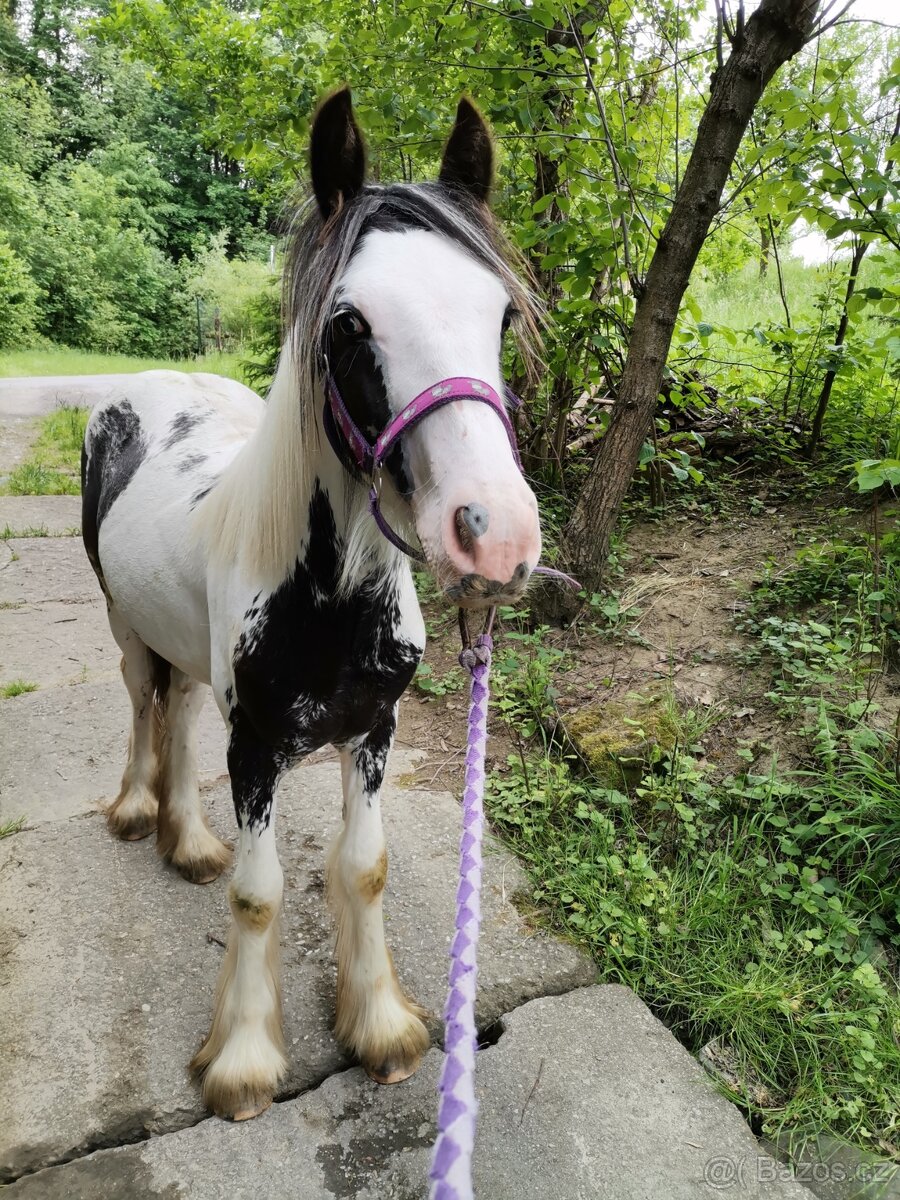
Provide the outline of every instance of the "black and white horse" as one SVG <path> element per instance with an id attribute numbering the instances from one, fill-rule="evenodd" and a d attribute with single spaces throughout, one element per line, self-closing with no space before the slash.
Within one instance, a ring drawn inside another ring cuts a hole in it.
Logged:
<path id="1" fill-rule="evenodd" d="M 209 683 L 228 728 L 228 764 L 239 831 L 229 898 L 233 921 L 209 1034 L 193 1061 L 208 1105 L 218 1114 L 243 1119 L 269 1105 L 285 1067 L 281 1019 L 278 919 L 284 879 L 275 848 L 275 794 L 281 775 L 305 755 L 329 742 L 340 749 L 344 824 L 329 861 L 329 894 L 336 912 L 338 975 L 336 1034 L 380 1083 L 411 1075 L 429 1043 L 421 1012 L 401 991 L 384 938 L 381 899 L 388 866 L 378 799 L 401 697 L 425 647 L 424 630 L 407 557 L 380 534 L 366 504 L 370 481 L 323 422 L 326 382 L 333 380 L 354 423 L 371 440 L 424 389 L 447 377 L 470 376 L 502 394 L 500 356 L 504 329 L 514 323 L 527 356 L 537 313 L 487 209 L 493 156 L 488 129 L 471 103 L 461 101 L 436 184 L 366 186 L 363 143 L 346 89 L 326 100 L 313 120 L 311 158 L 314 199 L 297 227 L 286 271 L 287 340 L 267 403 L 239 384 L 215 376 L 149 372 L 97 407 L 90 418 L 83 451 L 83 529 L 86 549 L 104 591 L 134 713 L 128 761 L 108 825 L 119 838 L 140 839 L 156 829 L 158 852 L 188 880 L 208 883 L 227 866 L 232 852 L 208 829 L 198 791 L 195 728 Z M 444 405 L 402 434 L 375 479 L 386 519 L 418 539 L 434 577 L 449 599 L 471 607 L 517 600 L 540 556 L 536 500 L 520 474 L 502 419 L 489 406 L 461 399 Z"/>

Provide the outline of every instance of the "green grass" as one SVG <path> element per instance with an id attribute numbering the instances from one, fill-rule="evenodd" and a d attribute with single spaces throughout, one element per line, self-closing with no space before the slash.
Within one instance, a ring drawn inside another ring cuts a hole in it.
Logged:
<path id="1" fill-rule="evenodd" d="M 52 347 L 48 349 L 0 352 L 0 378 L 8 377 L 56 376 L 119 373 L 132 373 L 149 370 L 163 369 L 190 372 L 206 372 L 223 375 L 245 382 L 239 364 L 240 354 L 212 353 L 200 359 L 169 360 L 165 359 L 137 358 L 123 355 L 107 355 L 62 347 Z"/>
<path id="2" fill-rule="evenodd" d="M 9 699 L 38 690 L 39 685 L 19 679 L 0 685 L 0 698 Z"/>
<path id="3" fill-rule="evenodd" d="M 61 407 L 41 418 L 36 440 L 33 444 L 28 459 L 10 472 L 3 490 L 11 495 L 76 495 L 80 493 L 80 463 L 81 447 L 89 412 L 87 408 Z M 8 527 L 4 537 L 11 536 Z"/>
<path id="4" fill-rule="evenodd" d="M 38 527 L 29 526 L 20 530 L 12 527 L 7 523 L 4 528 L 0 533 L 0 541 L 7 541 L 21 538 L 25 539 L 30 538 L 45 538 L 49 536 L 49 532 L 46 525 L 42 525 Z"/>
<path id="5" fill-rule="evenodd" d="M 5 822 L 0 823 L 0 840 L 13 835 L 19 832 L 24 828 L 26 821 L 25 815 Z"/>

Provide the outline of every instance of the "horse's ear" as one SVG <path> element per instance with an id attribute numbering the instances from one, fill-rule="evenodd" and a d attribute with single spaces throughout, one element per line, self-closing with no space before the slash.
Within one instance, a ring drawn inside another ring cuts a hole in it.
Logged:
<path id="1" fill-rule="evenodd" d="M 365 147 L 362 135 L 354 118 L 350 88 L 345 86 L 328 97 L 321 103 L 313 118 L 310 139 L 310 158 L 312 185 L 321 213 L 326 220 L 346 201 L 352 198 L 362 189 L 365 173 Z"/>
<path id="2" fill-rule="evenodd" d="M 492 187 L 494 154 L 490 132 L 486 122 L 474 104 L 464 96 L 459 102 L 454 126 L 444 151 L 439 177 L 441 182 L 453 188 L 466 192 L 480 201 L 487 202 Z"/>

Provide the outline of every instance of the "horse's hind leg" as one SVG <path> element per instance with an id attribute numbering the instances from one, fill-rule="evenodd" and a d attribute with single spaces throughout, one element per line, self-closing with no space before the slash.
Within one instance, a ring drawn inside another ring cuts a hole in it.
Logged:
<path id="1" fill-rule="evenodd" d="M 197 750 L 197 729 L 199 717 L 206 698 L 206 689 L 180 670 L 173 668 L 165 706 L 165 733 L 161 748 L 161 768 L 159 776 L 159 804 L 157 850 L 161 856 L 191 882 L 202 884 L 214 881 L 230 862 L 231 849 L 209 830 L 199 792 Z"/>
<path id="2" fill-rule="evenodd" d="M 122 652 L 121 671 L 132 703 L 133 713 L 127 763 L 118 795 L 106 814 L 110 831 L 118 837 L 127 840 L 138 840 L 151 834 L 157 825 L 158 804 L 156 791 L 161 718 L 157 697 L 164 686 L 162 676 L 168 666 L 156 657 L 112 606 L 109 611 L 110 628 Z"/>
<path id="3" fill-rule="evenodd" d="M 344 749 L 341 758 L 344 799 L 344 825 L 331 853 L 328 870 L 328 893 L 337 921 L 337 1009 L 335 1031 L 337 1038 L 358 1057 L 368 1074 L 379 1083 L 395 1083 L 412 1075 L 431 1041 L 423 1021 L 424 1011 L 407 998 L 400 986 L 383 931 L 382 894 L 387 874 L 387 856 L 382 826 L 379 794 L 394 729 L 393 716 L 352 749 Z"/>

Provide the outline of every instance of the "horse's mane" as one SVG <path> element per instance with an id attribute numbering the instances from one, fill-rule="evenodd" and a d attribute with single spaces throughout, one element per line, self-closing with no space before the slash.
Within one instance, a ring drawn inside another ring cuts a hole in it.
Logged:
<path id="1" fill-rule="evenodd" d="M 307 455 L 318 432 L 315 405 L 321 402 L 321 349 L 347 267 L 368 231 L 420 228 L 452 240 L 503 281 L 517 315 L 512 324 L 526 375 L 536 379 L 540 365 L 542 308 L 527 281 L 527 271 L 518 253 L 507 242 L 487 207 L 439 183 L 368 185 L 324 222 L 314 200 L 302 205 L 291 222 L 283 285 L 285 339 L 278 371 L 268 397 L 268 413 L 256 435 L 227 470 L 198 512 L 199 529 L 206 531 L 212 552 L 226 563 L 246 555 L 248 566 L 273 586 L 289 575 L 302 552 L 312 480 L 308 478 Z M 355 586 L 367 578 L 374 587 L 392 577 L 401 556 L 377 531 L 368 514 L 365 488 L 348 488 L 345 526 L 348 534 L 341 574 L 342 587 Z M 409 519 L 404 505 L 384 495 L 386 515 L 401 532 Z"/>

